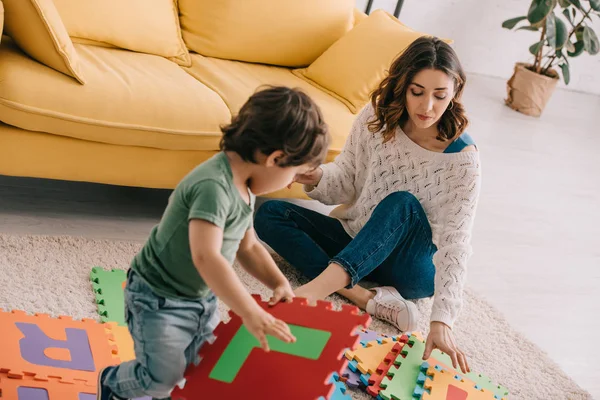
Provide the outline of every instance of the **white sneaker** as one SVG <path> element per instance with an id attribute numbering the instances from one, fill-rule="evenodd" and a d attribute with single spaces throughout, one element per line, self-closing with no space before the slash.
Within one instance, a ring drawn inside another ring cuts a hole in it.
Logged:
<path id="1" fill-rule="evenodd" d="M 403 332 L 415 330 L 417 326 L 418 311 L 415 304 L 404 299 L 394 287 L 379 287 L 371 289 L 375 292 L 375 297 L 367 302 L 366 309 L 367 312 L 375 317 L 390 323 Z"/>

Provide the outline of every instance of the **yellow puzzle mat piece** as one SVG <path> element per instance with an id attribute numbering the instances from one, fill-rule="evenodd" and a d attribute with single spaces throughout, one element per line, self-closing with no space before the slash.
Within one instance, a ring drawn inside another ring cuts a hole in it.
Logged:
<path id="1" fill-rule="evenodd" d="M 127 327 L 117 325 L 117 324 L 112 322 L 105 325 L 109 325 L 109 331 L 112 335 L 112 338 L 117 346 L 119 358 L 121 362 L 129 361 L 135 359 L 134 345 L 133 340 L 131 336 Z"/>
<path id="2" fill-rule="evenodd" d="M 400 340 L 400 335 L 395 338 L 386 338 L 382 340 L 381 344 L 377 341 L 368 342 L 365 347 L 360 347 L 355 350 L 346 352 L 345 355 L 347 359 L 357 361 L 358 368 L 363 374 L 366 373 L 373 374 L 386 356 L 397 342 L 393 339 Z"/>

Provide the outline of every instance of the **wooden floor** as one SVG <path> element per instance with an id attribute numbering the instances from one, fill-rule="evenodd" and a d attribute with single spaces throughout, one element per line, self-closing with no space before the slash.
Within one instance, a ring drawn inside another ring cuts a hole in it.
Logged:
<path id="1" fill-rule="evenodd" d="M 510 322 L 541 347 L 570 375 L 582 386 L 600 399 L 600 347 L 597 341 L 600 324 L 600 158 L 600 97 L 562 91 L 556 92 L 541 119 L 527 117 L 504 107 L 505 81 L 479 76 L 471 76 L 465 95 L 465 101 L 472 123 L 469 131 L 479 144 L 483 167 L 483 189 L 474 232 L 474 255 L 469 266 L 469 285 L 483 294 L 506 315 Z M 0 177 L 0 231 L 18 234 L 78 235 L 87 237 L 142 241 L 160 217 L 170 192 L 164 191 L 6 177 Z"/>

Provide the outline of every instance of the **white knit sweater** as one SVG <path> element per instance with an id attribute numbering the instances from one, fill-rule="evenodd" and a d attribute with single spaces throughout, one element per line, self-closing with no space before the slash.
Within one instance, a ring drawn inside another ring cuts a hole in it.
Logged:
<path id="1" fill-rule="evenodd" d="M 350 236 L 354 237 L 366 223 L 376 205 L 392 192 L 405 191 L 412 193 L 422 204 L 432 230 L 432 239 L 438 250 L 432 258 L 436 269 L 434 302 L 430 321 L 440 321 L 452 326 L 458 315 L 462 305 L 463 288 L 466 278 L 466 267 L 472 251 L 470 241 L 480 188 L 480 165 L 478 152 L 440 153 L 424 149 L 409 139 L 402 130 L 398 128 L 396 138 L 384 144 L 382 134 L 369 132 L 367 122 L 374 114 L 372 106 L 368 104 L 358 115 L 342 152 L 333 162 L 321 166 L 323 170 L 323 176 L 317 187 L 305 187 L 307 194 L 312 198 L 328 205 L 341 205 L 330 214 L 339 219 Z"/>

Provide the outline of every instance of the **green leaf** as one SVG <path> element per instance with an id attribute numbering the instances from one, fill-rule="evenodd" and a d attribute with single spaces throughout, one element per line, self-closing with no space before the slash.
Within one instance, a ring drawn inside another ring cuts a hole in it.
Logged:
<path id="1" fill-rule="evenodd" d="M 556 35 L 556 18 L 553 12 L 551 12 L 546 19 L 546 37 L 548 42 L 548 46 L 549 46 L 555 49 L 557 48 Z"/>
<path id="2" fill-rule="evenodd" d="M 583 29 L 583 40 L 585 49 L 590 55 L 594 55 L 600 52 L 600 44 L 599 40 L 594 31 L 591 27 L 585 26 Z"/>
<path id="3" fill-rule="evenodd" d="M 520 22 L 528 18 L 525 16 L 520 16 L 522 17 L 518 17 L 507 20 L 502 23 L 502 27 L 508 29 L 512 29 Z"/>
<path id="4" fill-rule="evenodd" d="M 568 0 L 569 2 L 579 9 L 582 10 L 582 6 L 580 0 Z"/>
<path id="5" fill-rule="evenodd" d="M 572 51 L 568 50 L 567 53 L 570 57 L 576 57 L 580 55 L 584 50 L 584 43 L 581 39 L 580 41 L 577 41 L 574 45 L 574 51 Z"/>
<path id="6" fill-rule="evenodd" d="M 589 0 L 590 5 L 592 9 L 596 11 L 600 11 L 600 0 Z"/>
<path id="7" fill-rule="evenodd" d="M 556 35 L 556 47 L 557 49 L 561 49 L 565 44 L 567 42 L 569 33 L 566 25 L 561 19 L 556 16 L 555 15 Z"/>
<path id="8" fill-rule="evenodd" d="M 542 41 L 540 41 L 530 46 L 529 49 L 530 53 L 534 55 L 537 55 L 544 42 Z"/>
<path id="9" fill-rule="evenodd" d="M 570 81 L 570 72 L 569 65 L 565 63 L 559 65 L 562 71 L 564 81 L 566 85 L 568 85 Z"/>
<path id="10" fill-rule="evenodd" d="M 582 41 L 583 39 L 583 26 L 580 26 L 575 32 L 576 38 L 578 41 Z"/>
<path id="11" fill-rule="evenodd" d="M 563 14 L 571 24 L 572 26 L 573 24 L 573 20 L 571 16 L 570 10 L 569 9 L 565 9 L 564 11 L 563 9 Z"/>
<path id="12" fill-rule="evenodd" d="M 544 20 L 548 15 L 555 7 L 557 3 L 557 0 L 533 0 L 528 11 L 527 17 L 531 24 L 535 24 L 540 22 Z"/>
<path id="13" fill-rule="evenodd" d="M 569 1 L 567 0 L 558 0 L 559 5 L 563 8 L 566 8 L 570 6 L 571 5 Z"/>
<path id="14" fill-rule="evenodd" d="M 518 28 L 515 30 L 520 30 L 537 31 L 535 32 L 539 31 L 539 29 L 538 27 L 530 26 L 522 26 Z"/>

